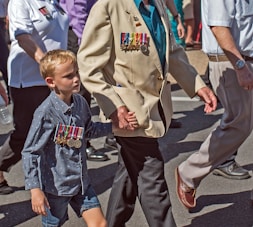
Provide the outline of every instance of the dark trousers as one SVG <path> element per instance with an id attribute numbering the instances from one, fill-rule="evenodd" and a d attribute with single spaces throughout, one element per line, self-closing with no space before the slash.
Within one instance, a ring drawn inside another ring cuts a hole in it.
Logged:
<path id="1" fill-rule="evenodd" d="M 11 133 L 10 137 L 7 141 L 8 144 L 4 144 L 1 150 L 0 155 L 0 171 L 8 171 L 12 165 L 16 164 L 21 158 L 21 153 L 32 121 L 34 112 L 36 109 L 49 94 L 51 92 L 47 86 L 35 86 L 37 87 L 20 88 L 16 88 L 10 87 L 11 95 L 13 103 L 13 112 L 14 126 L 15 130 Z"/>
<path id="2" fill-rule="evenodd" d="M 140 202 L 143 211 L 148 223 L 152 227 L 176 227 L 172 212 L 171 204 L 168 190 L 164 175 L 164 162 L 159 149 L 157 139 L 153 139 L 140 137 L 129 138 L 125 137 L 116 137 L 117 141 L 121 146 L 121 149 L 119 153 L 119 163 L 112 187 L 107 210 L 106 218 L 107 218 L 109 227 L 123 227 L 133 214 L 135 205 L 136 198 L 138 198 Z"/>
<path id="3" fill-rule="evenodd" d="M 0 59 L 0 70 L 2 74 L 4 80 L 7 87 L 8 95 L 9 93 L 8 82 L 7 65 L 7 60 L 9 55 L 9 51 L 6 39 L 6 30 L 5 26 L 6 26 L 5 22 L 3 18 L 0 18 L 0 46 L 1 50 Z"/>

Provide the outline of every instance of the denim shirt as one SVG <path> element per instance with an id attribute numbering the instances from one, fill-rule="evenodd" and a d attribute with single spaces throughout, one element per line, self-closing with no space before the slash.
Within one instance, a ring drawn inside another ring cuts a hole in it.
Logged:
<path id="1" fill-rule="evenodd" d="M 112 127 L 111 123 L 92 122 L 90 109 L 85 99 L 80 94 L 73 94 L 71 107 L 64 102 L 58 98 L 58 97 L 53 90 L 48 97 L 37 109 L 34 114 L 34 116 L 22 153 L 23 166 L 25 177 L 25 189 L 41 188 L 44 191 L 51 194 L 61 196 L 71 196 L 77 194 L 82 188 L 82 193 L 84 193 L 90 183 L 87 172 L 86 153 L 86 144 L 85 139 L 95 138 L 108 135 L 112 132 Z M 54 143 L 54 134 L 58 123 L 76 126 L 84 128 L 84 134 L 81 148 L 68 147 L 67 145 L 62 145 Z"/>

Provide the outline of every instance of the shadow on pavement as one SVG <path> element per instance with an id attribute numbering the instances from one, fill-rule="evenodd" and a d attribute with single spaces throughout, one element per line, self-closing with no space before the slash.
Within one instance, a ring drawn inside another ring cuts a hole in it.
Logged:
<path id="1" fill-rule="evenodd" d="M 7 204 L 5 205 L 1 205 L 0 208 L 0 215 L 5 217 L 1 217 L 0 222 L 0 226 L 5 227 L 12 227 L 17 226 L 17 225 L 27 221 L 28 220 L 36 216 L 36 214 L 32 211 L 31 206 L 31 204 L 30 199 L 29 201 L 25 201 Z"/>
<path id="2" fill-rule="evenodd" d="M 179 112 L 185 116 L 178 119 L 182 124 L 182 128 L 169 129 L 168 133 L 163 137 L 159 141 L 160 149 L 163 155 L 165 162 L 167 162 L 176 157 L 181 153 L 191 152 L 198 150 L 203 141 L 202 140 L 198 141 L 192 141 L 194 140 L 187 141 L 183 141 L 187 136 L 196 132 L 199 132 L 207 129 L 206 136 L 211 132 L 210 126 L 211 127 L 221 118 L 221 114 L 214 115 L 212 114 L 205 114 L 203 110 L 203 104 L 193 110 Z M 218 106 L 217 110 L 222 107 Z M 178 112 L 174 112 L 175 114 Z"/>
<path id="3" fill-rule="evenodd" d="M 98 195 L 103 193 L 110 188 L 111 188 L 116 170 L 117 168 L 117 163 L 114 163 L 98 168 L 93 169 L 95 168 L 88 169 L 88 172 L 91 180 L 91 184 L 92 184 L 95 190 Z"/>
<path id="4" fill-rule="evenodd" d="M 0 137 L 0 146 L 2 146 L 3 145 L 5 141 L 8 137 L 10 133 L 6 133 L 8 134 L 1 134 Z"/>
<path id="5" fill-rule="evenodd" d="M 197 200 L 197 207 L 193 210 L 191 210 L 191 214 L 192 213 L 198 212 L 206 206 L 206 204 L 213 205 L 217 204 L 222 205 L 222 204 L 227 205 L 226 207 L 210 212 L 204 214 L 200 216 L 196 216 L 196 217 L 192 219 L 192 224 L 183 227 L 212 227 L 216 226 L 221 227 L 238 227 L 240 226 L 245 227 L 249 227 L 253 225 L 253 208 L 249 199 L 250 197 L 250 191 L 244 191 L 237 193 L 230 194 L 210 195 L 200 196 Z M 245 201 L 249 201 L 246 204 Z"/>

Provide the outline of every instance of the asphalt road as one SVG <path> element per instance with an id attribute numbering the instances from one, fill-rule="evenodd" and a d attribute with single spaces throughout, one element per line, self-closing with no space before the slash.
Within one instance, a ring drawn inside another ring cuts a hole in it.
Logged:
<path id="1" fill-rule="evenodd" d="M 203 113 L 203 103 L 197 99 L 189 99 L 183 91 L 175 83 L 172 87 L 174 113 L 174 117 L 182 121 L 183 127 L 179 129 L 171 129 L 164 137 L 160 139 L 160 146 L 165 162 L 165 173 L 170 192 L 174 216 L 178 227 L 253 227 L 253 209 L 250 202 L 250 192 L 253 187 L 253 178 L 242 180 L 231 180 L 209 174 L 202 182 L 197 191 L 197 207 L 190 211 L 184 208 L 178 200 L 176 195 L 175 186 L 174 171 L 177 165 L 187 158 L 192 152 L 197 151 L 201 144 L 208 134 L 218 123 L 223 110 L 219 105 L 217 111 L 207 115 Z M 30 227 L 41 226 L 40 217 L 35 215 L 31 209 L 29 192 L 24 190 L 24 179 L 20 161 L 6 176 L 9 184 L 15 188 L 15 193 L 8 195 L 0 195 L 0 227 L 10 227 L 14 226 L 25 227 Z M 98 195 L 104 212 L 106 212 L 109 195 L 114 175 L 117 165 L 117 150 L 103 149 L 104 137 L 91 141 L 92 145 L 96 148 L 106 152 L 111 159 L 104 162 L 96 162 L 88 161 L 89 173 L 96 191 Z M 253 158 L 252 153 L 253 141 L 251 135 L 240 148 L 238 154 L 237 159 L 238 163 L 249 170 L 253 170 Z M 139 204 L 137 202 L 134 214 L 126 225 L 128 227 L 144 227 L 148 226 Z M 70 227 L 85 226 L 82 219 L 78 219 L 70 207 L 69 212 L 69 221 L 64 224 L 64 227 Z M 206 63 L 203 58 L 199 58 L 199 53 L 192 52 L 191 59 L 200 72 L 205 72 Z M 0 125 L 0 147 L 13 125 L 6 126 Z M 95 102 L 93 102 L 92 109 L 94 116 L 94 120 L 98 119 L 98 108 Z"/>

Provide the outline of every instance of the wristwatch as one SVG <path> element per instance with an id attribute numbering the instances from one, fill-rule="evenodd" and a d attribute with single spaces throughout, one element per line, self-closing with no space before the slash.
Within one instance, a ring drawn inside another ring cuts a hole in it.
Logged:
<path id="1" fill-rule="evenodd" d="M 181 19 L 181 16 L 178 12 L 174 17 L 173 15 L 174 20 L 177 20 L 179 16 Z"/>
<path id="2" fill-rule="evenodd" d="M 239 70 L 243 68 L 244 68 L 244 67 L 246 63 L 244 60 L 240 59 L 236 61 L 235 65 L 235 69 Z"/>

